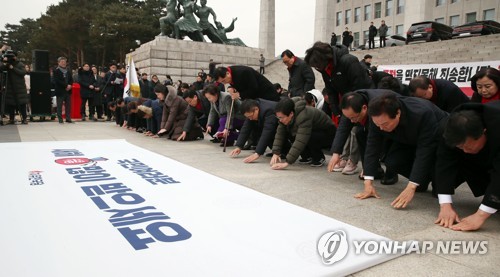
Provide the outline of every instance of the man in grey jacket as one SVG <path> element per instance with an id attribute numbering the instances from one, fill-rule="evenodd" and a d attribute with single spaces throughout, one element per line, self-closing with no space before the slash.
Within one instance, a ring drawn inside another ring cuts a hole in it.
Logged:
<path id="1" fill-rule="evenodd" d="M 380 39 L 380 48 L 385 47 L 386 45 L 386 38 L 388 30 L 388 26 L 386 25 L 384 19 L 383 21 L 382 19 L 381 24 L 378 30 Z"/>

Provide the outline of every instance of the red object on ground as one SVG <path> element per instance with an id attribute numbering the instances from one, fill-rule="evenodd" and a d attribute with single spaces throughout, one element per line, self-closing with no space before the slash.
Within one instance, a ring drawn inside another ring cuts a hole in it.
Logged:
<path id="1" fill-rule="evenodd" d="M 80 85 L 77 83 L 73 83 L 72 89 L 71 102 L 71 118 L 74 119 L 81 119 L 80 107 L 82 102 L 80 94 Z"/>

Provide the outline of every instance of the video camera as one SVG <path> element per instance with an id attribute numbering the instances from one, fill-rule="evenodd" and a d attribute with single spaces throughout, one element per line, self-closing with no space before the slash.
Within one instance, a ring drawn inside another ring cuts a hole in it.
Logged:
<path id="1" fill-rule="evenodd" d="M 10 50 L 3 51 L 1 57 L 2 62 L 9 64 L 13 64 L 15 60 L 16 56 L 16 53 L 14 51 L 9 49 Z"/>

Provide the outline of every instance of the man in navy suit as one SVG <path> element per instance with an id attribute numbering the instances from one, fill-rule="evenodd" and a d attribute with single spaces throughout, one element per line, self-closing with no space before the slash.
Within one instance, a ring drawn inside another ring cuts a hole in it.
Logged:
<path id="1" fill-rule="evenodd" d="M 275 109 L 277 102 L 265 100 L 260 98 L 255 100 L 251 99 L 247 99 L 241 104 L 240 109 L 246 118 L 236 143 L 236 149 L 233 150 L 230 155 L 234 157 L 240 154 L 247 140 L 252 136 L 257 143 L 255 153 L 242 160 L 246 163 L 250 163 L 256 160 L 265 153 L 266 148 L 268 147 L 272 149 L 274 138 L 278 124 L 278 120 L 275 115 Z"/>

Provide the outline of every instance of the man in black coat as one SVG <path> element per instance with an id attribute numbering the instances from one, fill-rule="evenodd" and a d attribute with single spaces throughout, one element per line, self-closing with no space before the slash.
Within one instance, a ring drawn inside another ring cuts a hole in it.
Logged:
<path id="1" fill-rule="evenodd" d="M 219 83 L 228 84 L 233 88 L 228 88 L 228 92 L 232 94 L 239 93 L 239 97 L 243 100 L 248 99 L 255 99 L 260 98 L 272 101 L 280 101 L 280 96 L 276 91 L 272 83 L 265 77 L 252 68 L 247 66 L 232 66 L 228 67 L 218 67 L 215 71 L 215 78 Z"/>
<path id="2" fill-rule="evenodd" d="M 360 60 L 360 65 L 368 72 L 370 71 L 372 59 L 373 58 L 372 55 L 368 54 L 367 53 L 361 61 Z"/>
<path id="3" fill-rule="evenodd" d="M 437 153 L 435 185 L 440 205 L 440 213 L 435 223 L 455 230 L 470 231 L 479 229 L 490 215 L 496 212 L 500 207 L 500 128 L 500 101 L 495 101 L 484 105 L 477 103 L 470 103 L 461 105 L 454 110 L 445 126 L 443 139 L 440 143 Z M 484 195 L 481 205 L 475 213 L 460 220 L 459 216 L 452 207 L 452 197 L 456 188 L 466 181 L 475 197 Z"/>
<path id="4" fill-rule="evenodd" d="M 73 80 L 71 72 L 71 69 L 67 68 L 67 57 L 58 57 L 58 66 L 53 72 L 53 81 L 55 89 L 55 93 L 57 102 L 57 114 L 59 123 L 63 124 L 62 111 L 62 106 L 64 101 L 65 107 L 65 117 L 67 123 L 74 123 L 71 119 L 71 97 Z"/>
<path id="5" fill-rule="evenodd" d="M 9 124 L 15 124 L 15 109 L 19 110 L 22 118 L 22 124 L 28 124 L 27 118 L 26 105 L 29 104 L 29 95 L 27 91 L 24 75 L 26 74 L 25 65 L 21 62 L 17 60 L 17 54 L 11 50 L 8 49 L 3 60 L 0 64 L 0 72 L 7 72 L 5 87 L 6 91 L 4 91 L 5 95 L 5 103 L 0 103 L 1 105 L 5 105 L 8 109 L 9 113 Z M 2 49 L 6 49 L 6 47 L 2 47 Z M 3 120 L 0 116 L 0 120 Z"/>
<path id="6" fill-rule="evenodd" d="M 119 94 L 120 88 L 122 91 L 122 83 L 123 77 L 118 71 L 116 63 L 112 63 L 109 68 L 109 70 L 106 74 L 104 80 L 106 84 L 106 88 L 103 92 L 103 99 L 104 103 L 108 103 L 114 100 L 119 99 L 114 97 Z M 107 104 L 105 104 L 105 112 L 107 117 L 106 121 L 111 121 L 112 115 L 112 111 L 107 108 Z"/>
<path id="7" fill-rule="evenodd" d="M 152 81 L 148 80 L 148 74 L 144 72 L 144 73 L 141 74 L 141 78 L 139 81 L 141 97 L 144 98 L 149 98 L 150 96 L 151 86 L 151 82 Z"/>
<path id="8" fill-rule="evenodd" d="M 254 153 L 243 160 L 246 163 L 250 163 L 256 160 L 265 153 L 266 148 L 268 147 L 272 149 L 274 138 L 278 124 L 278 120 L 275 114 L 275 109 L 277 102 L 260 99 L 252 100 L 254 99 L 247 99 L 240 105 L 240 110 L 246 118 L 237 140 L 235 149 L 230 154 L 233 158 L 240 154 L 247 140 L 252 136 L 258 142 Z"/>
<path id="9" fill-rule="evenodd" d="M 377 34 L 377 28 L 375 27 L 373 22 L 370 23 L 369 31 L 369 35 L 368 33 L 369 39 L 369 49 L 374 49 L 375 47 L 375 43 L 374 39 Z"/>
<path id="10" fill-rule="evenodd" d="M 447 80 L 431 79 L 425 76 L 418 76 L 410 81 L 409 86 L 410 95 L 413 96 L 429 100 L 441 109 L 449 113 L 456 107 L 462 104 L 467 103 L 471 100 L 463 93 L 461 89 L 452 82 Z"/>
<path id="11" fill-rule="evenodd" d="M 333 46 L 337 45 L 337 36 L 333 31 L 331 35 L 331 40 L 330 45 Z"/>
<path id="12" fill-rule="evenodd" d="M 349 30 L 347 26 L 342 34 L 342 45 L 346 46 L 346 48 L 349 48 L 350 42 L 349 34 Z"/>
<path id="13" fill-rule="evenodd" d="M 360 90 L 348 93 L 343 96 L 341 103 L 341 108 L 343 115 L 340 120 L 336 135 L 333 141 L 331 149 L 332 157 L 328 165 L 327 170 L 332 173 L 335 165 L 340 162 L 340 157 L 343 151 L 344 146 L 353 128 L 355 128 L 356 141 L 357 141 L 362 162 L 363 163 L 366 147 L 367 138 L 371 120 L 369 119 L 368 112 L 368 105 L 370 101 L 386 93 L 395 94 L 392 91 L 379 89 L 370 89 L 366 90 Z M 383 177 L 383 170 L 380 165 L 374 179 L 379 179 Z M 380 182 L 385 183 L 384 179 Z"/>
<path id="14" fill-rule="evenodd" d="M 289 82 L 288 91 L 290 97 L 304 97 L 305 93 L 315 88 L 315 76 L 312 68 L 301 59 L 295 56 L 289 49 L 282 52 L 281 57 L 283 62 L 287 67 L 289 74 Z"/>
<path id="15" fill-rule="evenodd" d="M 190 90 L 183 94 L 183 98 L 189 104 L 188 111 L 188 115 L 185 123 L 183 129 L 186 132 L 193 129 L 191 128 L 196 124 L 196 120 L 200 125 L 204 132 L 208 121 L 209 112 L 210 114 L 211 105 L 208 99 L 200 91 Z M 213 136 L 216 132 L 218 128 L 218 120 L 214 121 L 217 126 L 213 126 L 211 135 Z"/>
<path id="16" fill-rule="evenodd" d="M 80 95 L 82 102 L 80 108 L 80 112 L 82 121 L 86 121 L 86 106 L 88 102 L 89 114 L 89 120 L 94 120 L 94 96 L 95 92 L 94 90 L 96 85 L 96 81 L 94 76 L 90 70 L 90 65 L 86 63 L 78 70 L 78 82 L 80 85 Z"/>
<path id="17" fill-rule="evenodd" d="M 334 47 L 322 42 L 316 42 L 313 46 L 306 51 L 305 62 L 317 70 L 321 73 L 325 84 L 325 88 L 328 92 L 328 96 L 331 110 L 336 116 L 340 116 L 339 103 L 341 98 L 345 93 L 361 89 L 367 89 L 374 88 L 373 83 L 369 77 L 367 71 L 361 67 L 358 59 L 354 56 L 348 53 L 348 49 L 343 45 Z"/>
<path id="18" fill-rule="evenodd" d="M 439 129 L 442 120 L 447 118 L 448 114 L 428 101 L 413 97 L 398 97 L 393 93 L 381 95 L 369 102 L 368 111 L 371 120 L 367 140 L 363 166 L 364 172 L 364 192 L 356 194 L 355 198 L 364 199 L 370 197 L 379 198 L 373 185 L 373 179 L 377 173 L 383 144 L 385 140 L 391 143 L 386 153 L 385 159 L 386 171 L 386 180 L 389 173 L 402 175 L 408 178 L 409 182 L 406 188 L 391 204 L 394 208 L 405 208 L 411 201 L 416 191 L 426 191 L 429 183 L 432 179 L 437 146 L 441 136 Z"/>

